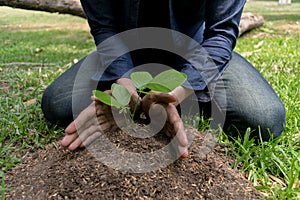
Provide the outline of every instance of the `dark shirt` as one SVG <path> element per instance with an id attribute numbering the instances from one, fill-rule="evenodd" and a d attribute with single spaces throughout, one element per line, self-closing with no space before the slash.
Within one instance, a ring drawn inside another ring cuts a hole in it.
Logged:
<path id="1" fill-rule="evenodd" d="M 139 6 L 138 17 L 138 27 L 155 27 L 170 28 L 169 9 L 169 7 L 168 0 L 140 0 Z"/>
<path id="2" fill-rule="evenodd" d="M 81 0 L 82 5 L 87 17 L 96 46 L 108 38 L 124 31 L 129 30 L 143 26 L 157 26 L 166 27 L 184 34 L 192 38 L 200 44 L 203 48 L 199 53 L 195 62 L 181 62 L 179 66 L 173 67 L 187 74 L 188 80 L 191 86 L 185 85 L 185 87 L 191 87 L 197 91 L 203 91 L 210 83 L 214 84 L 226 68 L 231 56 L 232 51 L 235 46 L 238 35 L 238 27 L 244 4 L 246 0 L 162 0 L 85 0 Z M 134 67 L 130 53 L 127 53 L 115 60 L 104 73 L 98 73 L 92 78 L 97 80 L 106 81 L 114 80 L 119 78 L 125 73 Z M 180 46 L 181 44 L 173 38 L 175 45 Z M 207 97 L 198 97 L 206 102 Z M 208 54 L 200 53 L 204 50 Z M 167 6 L 168 12 L 164 12 Z M 140 6 L 145 5 L 142 10 Z M 146 7 L 150 8 L 145 11 Z M 140 19 L 144 19 L 141 23 Z"/>
<path id="3" fill-rule="evenodd" d="M 169 7 L 168 0 L 140 0 L 139 4 L 138 17 L 138 27 L 157 27 L 166 28 L 170 29 L 169 11 Z M 134 66 L 139 66 L 143 64 L 152 63 L 158 63 L 163 64 L 167 66 L 173 66 L 174 68 L 175 63 L 170 62 L 170 61 L 178 59 L 176 56 L 169 52 L 157 49 L 151 48 L 145 49 L 141 49 L 130 52 L 130 54 Z"/>

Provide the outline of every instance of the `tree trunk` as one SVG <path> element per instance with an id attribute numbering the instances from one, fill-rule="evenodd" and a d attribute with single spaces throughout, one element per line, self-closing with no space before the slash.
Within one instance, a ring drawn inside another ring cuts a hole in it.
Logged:
<path id="1" fill-rule="evenodd" d="M 36 10 L 51 12 L 56 12 L 65 14 L 69 14 L 82 17 L 86 17 L 82 9 L 81 5 L 80 0 L 0 0 L 0 6 L 8 6 L 12 7 L 25 9 Z M 240 28 L 240 36 L 244 33 L 250 30 L 258 27 L 263 25 L 264 21 L 263 17 L 249 13 L 243 13 L 241 20 L 239 30 Z"/>
<path id="2" fill-rule="evenodd" d="M 33 10 L 37 10 L 51 12 L 56 12 L 66 14 L 77 15 L 75 16 L 85 17 L 85 15 L 82 9 L 81 5 L 80 0 L 0 0 L 0 6 L 8 6 L 18 8 Z"/>

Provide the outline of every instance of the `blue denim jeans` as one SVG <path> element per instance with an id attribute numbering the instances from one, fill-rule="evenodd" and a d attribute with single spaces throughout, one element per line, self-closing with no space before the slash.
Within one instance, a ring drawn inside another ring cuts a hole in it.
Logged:
<path id="1" fill-rule="evenodd" d="M 275 138 L 283 132 L 285 124 L 285 109 L 280 99 L 268 83 L 254 67 L 250 63 L 237 53 L 233 53 L 232 58 L 228 66 L 216 84 L 215 92 L 212 101 L 207 103 L 199 102 L 200 109 L 204 114 L 213 118 L 212 123 L 218 124 L 220 119 L 224 119 L 222 127 L 225 132 L 233 134 L 240 133 L 242 135 L 249 126 L 252 131 L 252 136 L 258 136 L 259 132 L 264 140 L 268 140 L 272 133 Z M 101 90 L 110 89 L 111 82 L 94 83 L 91 78 L 97 70 L 97 58 L 93 59 L 82 59 L 56 79 L 45 91 L 42 100 L 42 109 L 46 118 L 51 122 L 64 126 L 68 125 L 79 113 L 91 103 L 92 90 L 97 88 Z M 83 71 L 80 69 L 83 62 L 90 67 Z M 80 80 L 81 84 L 74 88 L 75 81 Z"/>

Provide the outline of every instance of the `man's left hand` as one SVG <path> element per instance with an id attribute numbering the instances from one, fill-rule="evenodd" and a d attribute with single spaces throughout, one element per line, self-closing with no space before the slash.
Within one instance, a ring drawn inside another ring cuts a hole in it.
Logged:
<path id="1" fill-rule="evenodd" d="M 165 114 L 166 122 L 164 130 L 168 136 L 176 137 L 178 141 L 178 151 L 180 155 L 184 158 L 188 156 L 188 141 L 186 133 L 184 129 L 184 126 L 179 114 L 175 105 L 179 102 L 178 101 L 174 94 L 159 92 L 155 92 L 145 95 L 142 100 L 142 104 L 144 112 L 151 118 L 152 116 L 151 122 L 161 121 Z"/>

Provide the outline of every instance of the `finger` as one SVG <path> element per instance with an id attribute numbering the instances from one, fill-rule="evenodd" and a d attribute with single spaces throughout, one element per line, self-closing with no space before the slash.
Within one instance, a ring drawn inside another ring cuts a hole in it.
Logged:
<path id="1" fill-rule="evenodd" d="M 115 124 L 122 125 L 123 125 L 125 121 L 125 120 L 124 116 L 119 114 L 120 113 L 115 113 L 115 115 L 109 114 L 111 115 L 102 115 L 98 117 L 98 125 L 102 125 L 106 123 L 110 123 L 112 125 L 117 125 Z"/>
<path id="2" fill-rule="evenodd" d="M 178 148 L 179 156 L 180 154 L 181 158 L 186 158 L 188 155 L 188 149 L 185 145 L 185 147 L 179 145 Z"/>
<path id="3" fill-rule="evenodd" d="M 98 103 L 98 102 L 102 102 L 95 96 L 91 96 L 91 100 Z"/>
<path id="4" fill-rule="evenodd" d="M 94 141 L 101 136 L 101 132 L 95 132 L 94 134 L 89 137 L 84 141 L 82 143 L 80 146 L 81 147 L 85 147 L 89 145 Z"/>
<path id="5" fill-rule="evenodd" d="M 178 138 L 180 145 L 185 146 L 189 145 L 188 144 L 188 141 L 186 133 L 184 129 L 184 126 L 182 122 L 183 121 L 175 123 L 175 128 L 174 128 L 176 133 L 176 137 Z"/>
<path id="6" fill-rule="evenodd" d="M 102 123 L 108 121 L 111 117 L 112 116 L 111 112 L 110 107 L 104 104 L 100 103 L 95 103 L 97 104 L 92 104 L 89 106 L 90 108 L 85 110 L 85 111 L 80 114 L 75 121 L 76 129 L 77 127 L 77 132 L 81 133 L 82 132 L 91 126 L 95 125 L 99 125 L 99 123 Z"/>
<path id="7" fill-rule="evenodd" d="M 176 136 L 181 146 L 186 146 L 188 145 L 188 141 L 185 130 L 184 131 L 184 126 L 182 121 L 175 106 L 171 104 L 168 104 L 166 110 L 167 108 L 168 119 L 171 124 L 173 124 L 174 130 L 176 134 Z"/>
<path id="8" fill-rule="evenodd" d="M 62 146 L 66 147 L 70 145 L 78 136 L 78 134 L 77 133 L 73 133 L 75 134 L 67 135 L 62 139 L 60 143 L 61 143 Z"/>
<path id="9" fill-rule="evenodd" d="M 82 142 L 85 141 L 85 140 L 96 132 L 102 131 L 101 130 L 99 126 L 99 125 L 93 125 L 89 127 L 88 128 L 83 130 L 84 131 L 78 132 L 78 135 L 80 136 L 78 136 Z"/>
<path id="10" fill-rule="evenodd" d="M 78 137 L 69 145 L 69 150 L 71 150 L 71 151 L 76 149 L 79 147 L 83 147 L 87 146 L 98 137 L 102 134 L 100 133 L 103 132 L 111 131 L 113 127 L 114 128 L 110 123 L 104 123 L 101 127 L 97 126 L 93 126 L 89 128 L 82 133 L 80 133 Z"/>
<path id="11" fill-rule="evenodd" d="M 81 138 L 79 137 L 77 137 L 68 147 L 69 150 L 72 151 L 76 149 L 81 146 L 82 142 Z"/>
<path id="12" fill-rule="evenodd" d="M 131 79 L 127 78 L 121 78 L 117 80 L 116 79 L 116 83 L 121 85 L 125 87 L 127 89 L 131 96 L 137 95 L 138 97 L 136 90 L 136 88 L 133 83 Z"/>
<path id="13" fill-rule="evenodd" d="M 112 91 L 110 90 L 105 90 L 104 92 L 110 95 L 112 95 Z"/>
<path id="14" fill-rule="evenodd" d="M 146 95 L 142 100 L 142 103 L 143 109 L 146 113 L 147 114 L 151 106 L 156 103 L 161 104 L 175 103 L 178 100 L 172 95 L 167 93 L 159 92 L 154 92 L 156 93 L 151 93 Z"/>
<path id="15" fill-rule="evenodd" d="M 113 126 L 113 124 L 109 122 L 105 123 L 104 123 L 100 125 L 101 131 L 104 132 L 109 132 L 110 131 L 112 126 Z"/>
<path id="16" fill-rule="evenodd" d="M 96 103 L 96 114 L 97 116 L 104 115 L 111 115 L 111 107 L 107 105 L 100 102 L 101 103 Z"/>
<path id="17" fill-rule="evenodd" d="M 74 121 L 70 123 L 65 130 L 65 133 L 69 135 L 71 135 L 75 133 L 76 133 L 76 128 L 75 121 Z"/>
<path id="18" fill-rule="evenodd" d="M 167 105 L 157 104 L 152 104 L 152 105 L 149 110 L 149 115 L 151 118 L 160 120 L 164 119 L 168 118 L 167 117 L 165 106 Z"/>
<path id="19" fill-rule="evenodd" d="M 153 97 L 153 101 L 161 103 L 170 103 L 175 102 L 177 101 L 176 97 L 168 93 L 161 92 L 157 92 L 152 94 L 153 95 L 152 99 Z"/>
<path id="20" fill-rule="evenodd" d="M 99 125 L 93 125 L 89 127 L 88 128 L 83 130 L 82 132 L 78 132 L 78 137 L 70 144 L 68 148 L 72 151 L 78 148 L 79 147 L 81 147 L 83 142 L 86 140 L 92 135 L 96 132 L 97 132 L 101 129 L 97 126 Z"/>
<path id="21" fill-rule="evenodd" d="M 166 110 L 164 106 L 165 105 L 159 104 L 152 104 L 152 106 L 150 108 L 148 116 L 150 120 L 150 121 L 149 127 L 156 128 L 154 129 L 158 131 L 161 130 L 163 128 L 167 121 L 167 115 Z"/>
<path id="22" fill-rule="evenodd" d="M 92 97 L 91 95 L 91 100 L 97 102 L 101 102 L 102 103 L 97 97 L 93 95 Z M 104 92 L 110 95 L 112 95 L 112 94 L 111 90 L 108 90 L 104 91 Z"/>
<path id="23" fill-rule="evenodd" d="M 97 117 L 98 121 L 98 125 L 99 123 L 100 125 L 107 122 L 108 120 L 109 122 L 109 118 L 108 117 L 104 115 L 101 115 Z"/>
<path id="24" fill-rule="evenodd" d="M 105 128 L 108 130 L 105 130 L 97 131 L 92 134 L 84 140 L 82 142 L 80 146 L 81 147 L 85 147 L 92 143 L 95 140 L 99 137 L 101 136 L 102 132 L 110 131 L 112 132 L 116 131 L 119 127 L 115 124 L 111 124 L 110 126 L 106 126 L 110 128 Z"/>
<path id="25" fill-rule="evenodd" d="M 66 133 L 68 134 L 72 134 L 76 132 L 78 130 L 84 128 L 88 126 L 92 123 L 93 120 L 91 119 L 95 118 L 95 109 L 94 104 L 92 104 L 89 106 L 79 114 L 79 115 L 65 130 Z"/>

